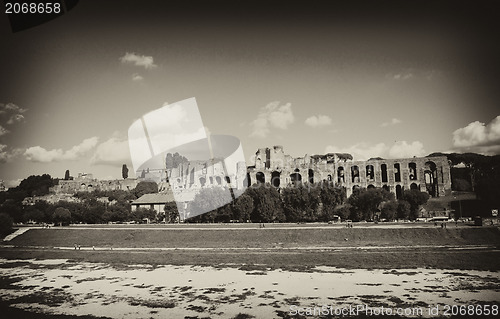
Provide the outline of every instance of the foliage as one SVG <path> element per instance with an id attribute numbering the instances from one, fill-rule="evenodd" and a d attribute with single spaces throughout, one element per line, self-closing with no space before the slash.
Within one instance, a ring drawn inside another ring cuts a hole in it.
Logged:
<path id="1" fill-rule="evenodd" d="M 242 194 L 242 195 L 238 197 L 234 206 L 234 213 L 233 215 L 234 219 L 243 222 L 250 220 L 251 214 L 254 208 L 253 201 L 252 197 L 250 195 L 246 194 Z"/>
<path id="2" fill-rule="evenodd" d="M 179 214 L 176 203 L 174 202 L 169 202 L 165 204 L 164 208 L 164 212 L 163 212 L 166 224 L 167 223 L 174 223 L 178 221 L 179 219 Z"/>
<path id="3" fill-rule="evenodd" d="M 34 175 L 30 176 L 22 181 L 21 181 L 20 185 L 14 188 L 19 191 L 23 191 L 27 193 L 27 196 L 41 196 L 45 195 L 49 193 L 49 188 L 55 185 L 55 181 L 51 177 L 51 176 L 47 174 L 40 175 L 42 176 Z"/>
<path id="4" fill-rule="evenodd" d="M 418 211 L 419 207 L 427 202 L 429 198 L 429 194 L 427 192 L 423 192 L 413 189 L 415 190 L 404 190 L 403 195 L 403 200 L 404 200 L 410 204 L 410 212 L 409 219 L 411 220 L 415 220 L 418 216 Z"/>
<path id="5" fill-rule="evenodd" d="M 66 170 L 64 180 L 70 180 L 70 171 L 68 170 Z"/>
<path id="6" fill-rule="evenodd" d="M 151 221 L 155 221 L 156 219 L 157 214 L 156 210 L 140 207 L 135 210 L 131 212 L 131 220 L 136 221 L 134 222 L 141 223 L 146 218 L 150 220 Z"/>
<path id="7" fill-rule="evenodd" d="M 127 179 L 128 177 L 128 175 L 129 169 L 128 169 L 126 164 L 123 164 L 122 169 L 122 175 L 123 179 Z"/>
<path id="8" fill-rule="evenodd" d="M 0 235 L 4 236 L 9 234 L 12 232 L 12 228 L 13 222 L 12 218 L 8 215 L 4 213 L 0 213 Z"/>
<path id="9" fill-rule="evenodd" d="M 189 203 L 189 209 L 191 216 L 195 216 L 215 210 L 219 207 L 223 206 L 232 201 L 231 196 L 228 189 L 219 187 L 214 187 L 210 188 L 205 188 L 200 191 L 195 197 L 193 201 Z M 216 213 L 212 218 L 212 222 L 214 222 L 216 217 Z"/>
<path id="10" fill-rule="evenodd" d="M 284 212 L 287 222 L 310 222 L 318 220 L 317 214 L 320 201 L 320 190 L 315 187 L 310 188 L 302 184 L 297 187 L 286 188 L 282 190 L 282 196 Z"/>
<path id="11" fill-rule="evenodd" d="M 154 193 L 158 193 L 158 186 L 155 182 L 149 181 L 140 181 L 134 189 L 133 192 L 137 199 L 138 198 L 139 198 L 145 194 Z"/>
<path id="12" fill-rule="evenodd" d="M 392 221 L 396 218 L 399 205 L 398 201 L 393 200 L 382 203 L 381 212 L 380 218 L 385 219 L 388 221 Z"/>
<path id="13" fill-rule="evenodd" d="M 452 190 L 459 191 L 463 191 L 463 192 L 467 191 L 468 192 L 472 191 L 472 187 L 470 182 L 464 179 L 459 178 L 455 178 L 452 183 Z"/>
<path id="14" fill-rule="evenodd" d="M 410 203 L 404 200 L 400 200 L 398 201 L 397 214 L 397 218 L 400 219 L 406 220 L 409 219 L 410 214 L 411 210 L 411 206 Z"/>
<path id="15" fill-rule="evenodd" d="M 375 213 L 380 210 L 382 203 L 386 201 L 390 201 L 394 200 L 394 194 L 381 188 L 371 188 L 369 189 L 361 189 L 355 190 L 351 196 L 349 197 L 348 202 L 352 207 L 351 213 L 354 220 L 375 220 Z"/>
<path id="16" fill-rule="evenodd" d="M 59 207 L 54 211 L 52 218 L 54 222 L 55 223 L 59 223 L 59 225 L 68 224 L 71 220 L 71 214 L 69 210 L 65 208 Z"/>
<path id="17" fill-rule="evenodd" d="M 334 211 L 338 206 L 344 204 L 346 200 L 346 193 L 345 188 L 341 187 L 336 187 L 331 183 L 325 182 L 321 184 L 320 193 L 320 197 L 322 204 L 322 213 L 321 220 L 325 221 L 325 222 L 333 220 L 333 215 L 340 215 Z"/>
<path id="18" fill-rule="evenodd" d="M 249 187 L 246 192 L 253 200 L 254 209 L 251 215 L 252 222 L 283 222 L 286 218 L 283 211 L 283 206 L 281 201 L 279 192 L 273 187 L 268 183 L 261 186 Z"/>
<path id="19" fill-rule="evenodd" d="M 336 207 L 335 207 L 334 211 L 334 215 L 336 215 L 340 217 L 343 220 L 349 219 L 351 212 L 352 206 L 349 204 L 343 204 Z"/>

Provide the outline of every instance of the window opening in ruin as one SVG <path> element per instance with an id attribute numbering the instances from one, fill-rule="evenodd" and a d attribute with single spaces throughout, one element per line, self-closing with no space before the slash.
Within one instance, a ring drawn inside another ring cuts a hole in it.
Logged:
<path id="1" fill-rule="evenodd" d="M 229 176 L 225 176 L 225 180 L 228 185 L 229 183 L 230 185 L 231 181 Z"/>
<path id="2" fill-rule="evenodd" d="M 372 189 L 376 187 L 372 184 L 371 184 L 367 186 L 367 189 Z"/>
<path id="3" fill-rule="evenodd" d="M 356 183 L 360 181 L 359 176 L 359 169 L 357 165 L 351 167 L 351 178 L 353 183 Z"/>
<path id="4" fill-rule="evenodd" d="M 217 185 L 221 185 L 222 184 L 222 180 L 220 176 L 216 176 L 216 181 Z"/>
<path id="5" fill-rule="evenodd" d="M 374 179 L 374 166 L 372 165 L 367 165 L 366 168 L 366 176 L 367 180 L 373 181 Z"/>
<path id="6" fill-rule="evenodd" d="M 210 176 L 209 179 L 210 184 L 213 185 L 214 184 L 213 177 Z"/>
<path id="7" fill-rule="evenodd" d="M 298 185 L 301 181 L 302 179 L 301 174 L 297 173 L 294 173 L 290 175 L 291 183 L 294 185 Z"/>
<path id="8" fill-rule="evenodd" d="M 438 197 L 438 185 L 437 168 L 435 163 L 431 161 L 425 162 L 424 179 L 427 191 L 431 197 Z"/>
<path id="9" fill-rule="evenodd" d="M 417 176 L 416 163 L 412 162 L 408 164 L 409 172 L 409 179 L 412 180 L 417 180 Z"/>
<path id="10" fill-rule="evenodd" d="M 312 183 L 310 184 L 314 183 L 314 171 L 311 169 L 309 169 L 308 172 L 308 179 L 309 183 Z"/>
<path id="11" fill-rule="evenodd" d="M 417 184 L 416 183 L 412 183 L 410 186 L 410 189 L 413 190 L 418 190 L 419 188 Z"/>
<path id="12" fill-rule="evenodd" d="M 256 176 L 257 183 L 263 183 L 261 184 L 265 183 L 265 176 L 263 172 L 258 172 L 257 171 Z"/>
<path id="13" fill-rule="evenodd" d="M 249 173 L 247 173 L 246 176 L 246 185 L 245 183 L 243 184 L 248 186 L 246 187 L 250 187 L 251 185 L 251 178 Z"/>
<path id="14" fill-rule="evenodd" d="M 327 181 L 332 181 L 332 175 L 328 175 L 327 177 Z"/>
<path id="15" fill-rule="evenodd" d="M 388 182 L 387 166 L 386 164 L 382 164 L 381 167 L 382 182 Z"/>
<path id="16" fill-rule="evenodd" d="M 280 172 L 276 171 L 273 171 L 272 173 L 271 182 L 272 186 L 276 187 L 277 189 L 280 185 Z"/>
<path id="17" fill-rule="evenodd" d="M 339 167 L 337 170 L 338 182 L 339 184 L 343 184 L 345 182 L 344 173 L 344 169 L 343 167 Z"/>
<path id="18" fill-rule="evenodd" d="M 204 177 L 200 177 L 199 182 L 200 180 L 201 187 L 204 187 L 206 182 L 206 179 Z"/>
<path id="19" fill-rule="evenodd" d="M 394 166 L 394 172 L 395 182 L 401 182 L 401 174 L 400 165 L 399 163 L 395 163 Z"/>
<path id="20" fill-rule="evenodd" d="M 194 177 L 195 173 L 194 168 L 193 168 L 190 173 L 189 175 L 190 177 L 190 185 L 193 185 L 194 183 Z"/>

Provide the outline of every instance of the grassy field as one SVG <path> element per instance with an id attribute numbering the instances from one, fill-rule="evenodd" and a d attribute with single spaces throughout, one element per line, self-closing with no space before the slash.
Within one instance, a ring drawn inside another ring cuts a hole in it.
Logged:
<path id="1" fill-rule="evenodd" d="M 131 264 L 219 265 L 230 264 L 237 266 L 282 268 L 302 270 L 319 265 L 352 268 L 407 268 L 426 267 L 450 269 L 500 270 L 500 230 L 492 227 L 450 227 L 445 229 L 432 227 L 420 228 L 379 228 L 375 227 L 361 228 L 307 228 L 285 229 L 280 228 L 230 229 L 193 229 L 160 227 L 152 229 L 119 227 L 108 229 L 100 227 L 83 228 L 77 227 L 42 229 L 33 229 L 7 243 L 15 247 L 0 247 L 0 257 L 13 259 L 18 258 L 62 258 L 84 261 Z M 82 250 L 71 250 L 74 244 L 81 245 Z M 58 249 L 65 246 L 71 249 Z"/>

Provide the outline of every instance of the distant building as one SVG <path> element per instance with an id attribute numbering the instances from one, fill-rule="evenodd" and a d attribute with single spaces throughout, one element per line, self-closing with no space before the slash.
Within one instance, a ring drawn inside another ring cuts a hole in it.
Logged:
<path id="1" fill-rule="evenodd" d="M 85 192 L 86 191 L 90 192 L 94 190 L 130 190 L 134 189 L 137 185 L 139 181 L 137 179 L 111 180 L 100 180 L 93 178 L 93 174 L 79 173 L 77 177 L 72 180 L 59 180 L 58 185 L 53 186 L 50 190 L 51 193 L 60 194 L 60 193 L 69 194 L 74 194 L 77 192 L 81 191 Z"/>

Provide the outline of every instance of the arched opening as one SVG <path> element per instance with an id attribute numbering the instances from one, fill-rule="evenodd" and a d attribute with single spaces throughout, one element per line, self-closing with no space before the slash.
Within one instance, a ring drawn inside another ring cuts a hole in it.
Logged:
<path id="1" fill-rule="evenodd" d="M 351 167 L 351 178 L 353 183 L 356 183 L 360 181 L 359 176 L 359 169 L 357 165 Z"/>
<path id="2" fill-rule="evenodd" d="M 217 185 L 221 185 L 222 184 L 222 180 L 220 176 L 216 176 L 215 178 Z"/>
<path id="3" fill-rule="evenodd" d="M 359 185 L 356 185 L 352 186 L 352 188 L 353 194 L 357 193 L 360 189 L 360 186 Z"/>
<path id="4" fill-rule="evenodd" d="M 382 182 L 386 183 L 387 181 L 388 183 L 387 165 L 386 164 L 382 164 L 381 167 L 381 172 Z"/>
<path id="5" fill-rule="evenodd" d="M 410 190 L 419 190 L 419 188 L 417 184 L 416 183 L 412 183 L 410 186 Z"/>
<path id="6" fill-rule="evenodd" d="M 265 183 L 265 176 L 263 172 L 258 172 L 257 171 L 256 176 L 257 183 L 263 183 L 261 184 Z"/>
<path id="7" fill-rule="evenodd" d="M 366 179 L 370 181 L 373 181 L 374 179 L 374 166 L 372 165 L 367 165 L 366 168 Z"/>
<path id="8" fill-rule="evenodd" d="M 89 184 L 87 187 L 88 192 L 89 191 L 93 191 L 93 185 Z"/>
<path id="9" fill-rule="evenodd" d="M 417 176 L 416 163 L 412 162 L 408 164 L 409 174 L 409 179 L 412 180 L 417 180 Z"/>
<path id="10" fill-rule="evenodd" d="M 80 186 L 80 190 L 86 190 L 86 184 L 84 183 L 83 182 Z"/>
<path id="11" fill-rule="evenodd" d="M 371 184 L 367 186 L 367 189 L 372 189 L 376 187 L 372 184 Z"/>
<path id="12" fill-rule="evenodd" d="M 395 182 L 401 182 L 401 174 L 400 165 L 399 163 L 395 163 L 394 166 L 394 172 Z"/>
<path id="13" fill-rule="evenodd" d="M 248 187 L 252 186 L 251 185 L 251 178 L 249 173 L 247 173 L 246 176 L 246 184 L 244 181 L 244 185 L 246 185 Z"/>
<path id="14" fill-rule="evenodd" d="M 438 182 L 436 165 L 433 161 L 429 161 L 425 163 L 424 176 L 425 183 L 427 192 L 428 192 L 431 197 L 438 197 Z"/>
<path id="15" fill-rule="evenodd" d="M 300 183 L 301 183 L 302 178 L 300 173 L 296 172 L 292 174 L 291 173 L 290 178 L 291 182 L 294 186 L 299 184 Z"/>
<path id="16" fill-rule="evenodd" d="M 308 172 L 308 179 L 309 183 L 312 183 L 310 184 L 314 183 L 314 171 L 311 169 L 309 169 Z"/>
<path id="17" fill-rule="evenodd" d="M 327 181 L 332 181 L 332 175 L 328 174 L 330 175 L 327 175 Z"/>
<path id="18" fill-rule="evenodd" d="M 230 185 L 231 181 L 229 176 L 225 176 L 225 180 L 228 185 L 229 183 Z"/>
<path id="19" fill-rule="evenodd" d="M 195 172 L 194 167 L 192 170 L 191 168 L 190 177 L 190 185 L 194 184 L 194 178 Z"/>
<path id="20" fill-rule="evenodd" d="M 209 177 L 210 185 L 213 185 L 214 183 L 213 177 L 211 176 Z"/>
<path id="21" fill-rule="evenodd" d="M 403 187 L 402 189 L 401 185 L 397 185 L 396 188 L 396 199 L 402 199 L 403 193 Z"/>
<path id="22" fill-rule="evenodd" d="M 382 188 L 387 191 L 390 192 L 390 189 L 388 185 L 383 185 L 383 187 Z"/>
<path id="23" fill-rule="evenodd" d="M 337 170 L 338 182 L 339 184 L 343 184 L 345 182 L 344 173 L 344 169 L 343 167 L 339 167 Z"/>
<path id="24" fill-rule="evenodd" d="M 206 183 L 206 179 L 204 177 L 200 177 L 200 179 L 199 179 L 201 187 L 204 187 Z"/>
<path id="25" fill-rule="evenodd" d="M 280 172 L 276 171 L 273 171 L 272 174 L 271 178 L 271 182 L 272 186 L 273 186 L 277 188 L 280 186 Z"/>

